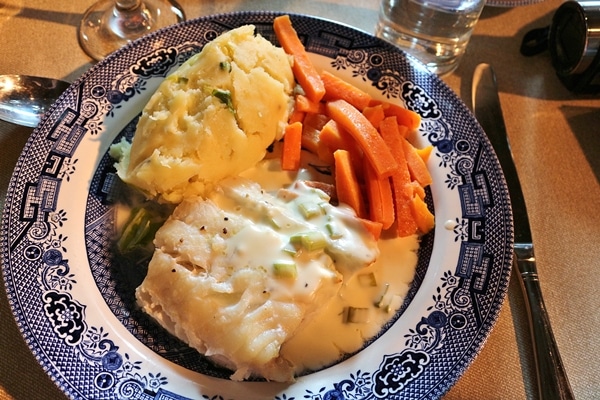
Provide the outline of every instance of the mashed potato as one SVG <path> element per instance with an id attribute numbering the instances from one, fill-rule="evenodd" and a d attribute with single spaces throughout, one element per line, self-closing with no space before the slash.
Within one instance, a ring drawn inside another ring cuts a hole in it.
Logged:
<path id="1" fill-rule="evenodd" d="M 292 104 L 294 80 L 289 57 L 281 48 L 276 47 L 260 35 L 254 36 L 254 26 L 248 25 L 226 32 L 205 46 L 199 54 L 195 55 L 164 81 L 143 110 L 131 147 L 117 147 L 112 151 L 120 160 L 117 164 L 117 172 L 122 180 L 139 188 L 150 198 L 157 198 L 162 201 L 178 203 L 185 197 L 206 194 L 215 183 L 227 177 L 236 175 L 254 165 L 264 157 L 267 147 L 275 140 L 281 138 Z"/>

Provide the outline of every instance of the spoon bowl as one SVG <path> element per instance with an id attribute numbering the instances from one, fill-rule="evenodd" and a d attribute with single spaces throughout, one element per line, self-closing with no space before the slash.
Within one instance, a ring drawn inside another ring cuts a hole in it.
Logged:
<path id="1" fill-rule="evenodd" d="M 28 127 L 36 127 L 42 116 L 56 99 L 68 88 L 70 84 L 64 81 L 48 78 L 24 75 L 0 75 L 0 119 L 6 121 L 16 124 Z"/>

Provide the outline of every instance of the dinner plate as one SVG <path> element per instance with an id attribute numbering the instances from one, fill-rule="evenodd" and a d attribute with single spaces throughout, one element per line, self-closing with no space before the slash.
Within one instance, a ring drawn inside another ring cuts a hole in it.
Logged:
<path id="1" fill-rule="evenodd" d="M 291 15 L 292 21 L 317 67 L 332 72 L 369 91 L 374 97 L 400 103 L 420 114 L 423 120 L 415 139 L 422 145 L 434 145 L 428 164 L 434 179 L 426 198 L 436 217 L 435 230 L 422 238 L 414 281 L 400 310 L 364 348 L 326 368 L 299 376 L 294 383 L 284 384 L 253 380 L 238 383 L 228 379 L 231 372 L 214 366 L 202 356 L 166 333 L 136 308 L 132 292 L 140 277 L 130 276 L 113 256 L 111 244 L 115 233 L 116 215 L 114 201 L 124 186 L 117 178 L 107 149 L 123 137 L 132 138 L 141 109 L 165 76 L 222 32 L 244 24 L 254 24 L 258 33 L 276 43 L 272 25 L 276 12 L 245 12 L 204 17 L 178 24 L 138 40 L 91 68 L 58 99 L 29 139 L 19 159 L 9 185 L 2 222 L 3 273 L 10 304 L 22 335 L 44 370 L 69 397 L 92 399 L 315 399 L 396 399 L 439 398 L 456 382 L 481 349 L 492 328 L 506 294 L 512 256 L 512 218 L 505 181 L 492 148 L 473 116 L 451 89 L 414 59 L 374 36 L 334 22 L 303 15 Z"/>

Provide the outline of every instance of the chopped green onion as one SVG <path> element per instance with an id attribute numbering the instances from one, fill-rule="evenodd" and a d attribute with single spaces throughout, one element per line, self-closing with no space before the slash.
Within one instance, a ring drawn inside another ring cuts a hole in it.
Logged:
<path id="1" fill-rule="evenodd" d="M 389 313 L 394 312 L 398 309 L 399 309 L 402 304 L 403 299 L 402 296 L 398 295 L 393 295 L 388 305 L 386 306 L 385 311 Z"/>
<path id="2" fill-rule="evenodd" d="M 230 111 L 234 113 L 235 113 L 235 109 L 234 109 L 231 96 L 231 92 L 229 90 L 219 89 L 215 89 L 212 91 L 212 95 L 214 96 L 227 106 Z"/>
<path id="3" fill-rule="evenodd" d="M 153 214 L 143 207 L 138 207 L 133 209 L 129 218 L 117 243 L 118 248 L 121 253 L 130 250 L 136 247 L 143 247 L 149 244 L 153 239 L 156 232 L 162 224 L 163 220 L 159 219 Z"/>
<path id="4" fill-rule="evenodd" d="M 299 203 L 298 207 L 301 213 L 304 217 L 305 219 L 309 219 L 322 215 L 322 209 L 318 204 L 311 202 L 305 202 L 300 204 Z"/>
<path id="5" fill-rule="evenodd" d="M 290 246 L 285 246 L 284 248 L 283 246 L 282 252 L 283 252 L 290 255 L 294 257 L 297 255 L 297 250 Z"/>
<path id="6" fill-rule="evenodd" d="M 303 233 L 294 235 L 290 237 L 290 241 L 292 244 L 301 245 L 305 249 L 309 251 L 313 251 L 322 249 L 327 246 L 327 240 L 325 236 L 322 232 L 318 231 L 311 231 Z"/>
<path id="7" fill-rule="evenodd" d="M 267 217 L 268 221 L 272 227 L 273 228 L 276 230 L 280 230 L 281 228 L 281 227 L 278 222 L 277 222 L 273 216 L 269 216 Z"/>
<path id="8" fill-rule="evenodd" d="M 377 302 L 376 300 L 375 305 L 375 306 L 379 308 L 383 308 L 385 307 L 385 303 L 384 302 L 387 298 L 386 296 L 389 290 L 389 284 L 387 283 L 386 282 L 384 291 Z"/>
<path id="9" fill-rule="evenodd" d="M 285 261 L 281 261 L 273 263 L 273 270 L 276 277 L 283 278 L 288 278 L 295 279 L 297 276 L 297 268 L 295 262 Z"/>
<path id="10" fill-rule="evenodd" d="M 230 72 L 231 70 L 231 65 L 229 61 L 223 61 L 219 63 L 219 68 L 224 71 L 226 72 Z"/>
<path id="11" fill-rule="evenodd" d="M 343 233 L 342 229 L 340 229 L 339 225 L 334 222 L 329 222 L 326 224 L 326 228 L 328 232 L 331 239 L 338 239 L 342 237 L 343 237 Z"/>
<path id="12" fill-rule="evenodd" d="M 343 323 L 365 323 L 369 321 L 369 308 L 350 307 L 352 306 L 344 308 L 344 314 Z"/>
<path id="13" fill-rule="evenodd" d="M 359 283 L 362 287 L 376 287 L 377 283 L 375 275 L 373 272 L 368 273 L 360 274 L 357 276 Z"/>
<path id="14" fill-rule="evenodd" d="M 278 221 L 278 217 L 280 217 L 280 213 L 276 213 L 273 209 L 269 209 L 265 218 L 275 230 L 279 230 L 281 229 L 281 225 Z"/>

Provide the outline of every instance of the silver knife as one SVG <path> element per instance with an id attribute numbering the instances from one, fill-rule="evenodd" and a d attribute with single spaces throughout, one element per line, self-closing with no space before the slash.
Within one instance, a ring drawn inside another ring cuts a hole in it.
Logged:
<path id="1" fill-rule="evenodd" d="M 506 179 L 512 206 L 514 229 L 514 261 L 523 291 L 528 315 L 534 354 L 540 400 L 557 399 L 575 399 L 567 377 L 551 327 L 549 318 L 544 303 L 538 277 L 533 244 L 525 202 L 511 152 L 500 103 L 494 71 L 489 64 L 479 64 L 474 71 L 472 91 L 472 102 L 474 114 L 487 135 L 497 155 Z"/>

